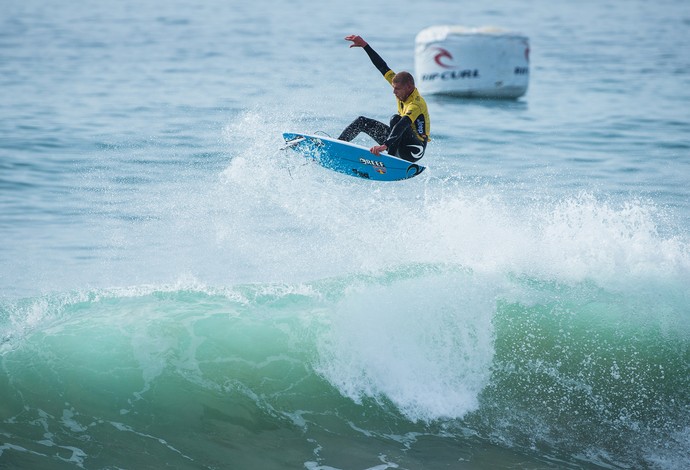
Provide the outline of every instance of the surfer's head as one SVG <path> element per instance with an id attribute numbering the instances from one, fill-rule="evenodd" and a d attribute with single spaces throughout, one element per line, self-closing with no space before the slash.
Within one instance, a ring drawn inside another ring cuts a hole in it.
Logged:
<path id="1" fill-rule="evenodd" d="M 403 101 L 408 98 L 415 88 L 415 84 L 413 76 L 408 72 L 402 71 L 395 74 L 392 80 L 393 90 L 395 95 L 399 100 Z"/>

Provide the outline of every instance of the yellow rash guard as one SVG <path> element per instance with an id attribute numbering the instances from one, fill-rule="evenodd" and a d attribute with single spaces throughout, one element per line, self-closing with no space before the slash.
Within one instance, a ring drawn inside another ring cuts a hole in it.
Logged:
<path id="1" fill-rule="evenodd" d="M 418 139 L 424 142 L 429 141 L 430 123 L 428 109 L 425 101 L 416 88 L 404 102 L 396 98 L 398 109 L 398 114 L 402 117 L 408 117 L 412 125 L 412 129 Z M 395 72 L 391 70 L 386 66 L 388 70 L 384 73 L 384 77 L 392 86 L 393 77 L 395 76 Z"/>

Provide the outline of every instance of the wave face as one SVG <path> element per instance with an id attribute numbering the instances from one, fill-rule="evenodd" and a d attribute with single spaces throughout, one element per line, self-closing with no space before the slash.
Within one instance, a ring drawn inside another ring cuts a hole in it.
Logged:
<path id="1" fill-rule="evenodd" d="M 0 407 L 3 439 L 0 456 L 13 467 L 57 468 L 70 464 L 92 468 L 118 467 L 154 468 L 162 461 L 177 468 L 252 468 L 422 468 L 433 462 L 447 466 L 460 458 L 499 466 L 522 465 L 680 467 L 689 462 L 690 343 L 687 324 L 687 290 L 681 285 L 640 284 L 623 293 L 591 282 L 562 283 L 521 275 L 495 276 L 448 264 L 409 264 L 390 271 L 328 278 L 313 283 L 240 285 L 220 290 L 198 285 L 130 288 L 45 296 L 2 305 Z"/>

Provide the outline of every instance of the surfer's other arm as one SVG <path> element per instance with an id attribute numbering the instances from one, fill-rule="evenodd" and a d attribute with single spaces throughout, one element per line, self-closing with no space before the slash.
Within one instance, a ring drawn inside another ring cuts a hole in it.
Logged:
<path id="1" fill-rule="evenodd" d="M 380 56 L 361 36 L 355 35 L 351 35 L 344 38 L 353 43 L 349 47 L 359 47 L 363 48 L 369 57 L 372 62 L 375 66 L 381 73 L 385 77 L 391 70 L 386 63 Z"/>

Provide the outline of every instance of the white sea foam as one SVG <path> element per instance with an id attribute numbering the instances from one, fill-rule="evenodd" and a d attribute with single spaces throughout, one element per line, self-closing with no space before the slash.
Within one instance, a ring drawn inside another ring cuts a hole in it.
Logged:
<path id="1" fill-rule="evenodd" d="M 354 285 L 332 315 L 329 331 L 320 339 L 321 358 L 317 369 L 344 395 L 360 402 L 367 397 L 381 401 L 390 400 L 412 421 L 460 417 L 478 407 L 477 396 L 488 380 L 493 356 L 493 332 L 491 321 L 495 307 L 492 290 L 484 288 L 489 278 L 446 275 L 430 276 L 395 282 L 390 285 Z"/>

